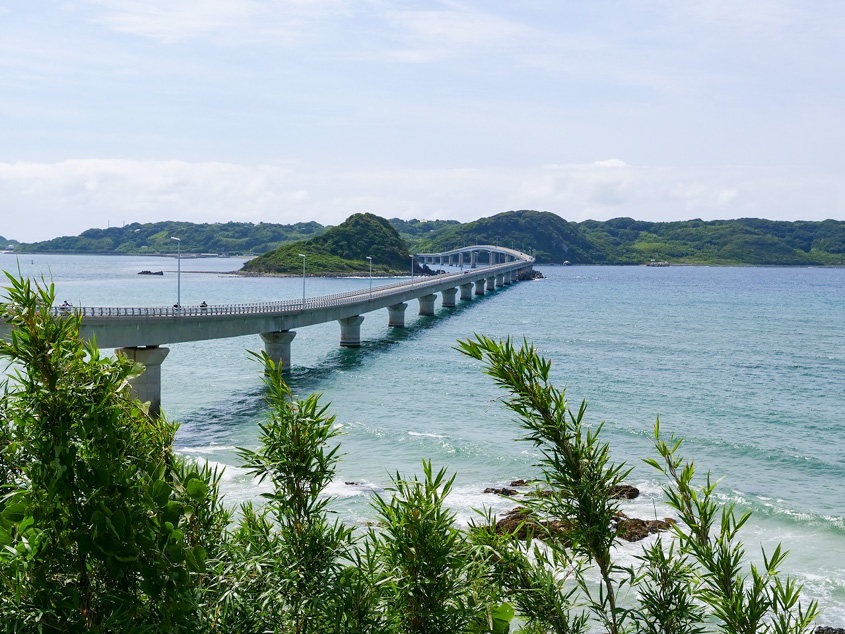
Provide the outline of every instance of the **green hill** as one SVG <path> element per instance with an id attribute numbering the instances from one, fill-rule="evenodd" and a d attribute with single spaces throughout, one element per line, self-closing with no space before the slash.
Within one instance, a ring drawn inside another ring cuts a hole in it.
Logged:
<path id="1" fill-rule="evenodd" d="M 579 225 L 585 238 L 591 242 L 597 250 L 605 254 L 606 262 L 625 264 L 662 260 L 677 263 L 700 264 L 792 265 L 845 265 L 845 222 L 830 220 L 819 222 L 799 221 L 793 222 L 750 219 L 707 221 L 697 220 L 658 223 L 638 221 L 628 218 L 618 218 L 607 221 L 585 221 Z"/>
<path id="2" fill-rule="evenodd" d="M 397 218 L 391 218 L 390 223 L 399 233 L 402 238 L 406 241 L 410 251 L 417 252 L 422 252 L 420 245 L 424 244 L 435 236 L 447 229 L 457 227 L 463 225 L 459 221 L 451 220 L 419 220 L 417 219 L 405 220 Z"/>
<path id="3" fill-rule="evenodd" d="M 419 241 L 417 248 L 421 251 L 441 251 L 476 244 L 491 244 L 526 251 L 530 250 L 539 263 L 603 263 L 606 259 L 604 253 L 597 249 L 582 233 L 577 224 L 571 223 L 552 213 L 528 210 L 503 212 L 494 216 L 463 224 L 445 226 L 430 235 L 428 239 Z"/>
<path id="4" fill-rule="evenodd" d="M 344 222 L 313 238 L 284 245 L 247 262 L 241 271 L 259 273 L 296 274 L 302 272 L 302 259 L 299 254 L 306 255 L 306 267 L 309 274 L 327 275 L 334 274 L 366 274 L 369 270 L 368 256 L 372 256 L 373 272 L 381 274 L 401 274 L 410 269 L 410 256 L 405 242 L 388 220 L 369 213 L 353 214 Z"/>
<path id="5" fill-rule="evenodd" d="M 321 257 L 320 272 L 353 273 L 363 271 L 366 255 L 372 255 L 376 272 L 403 272 L 409 264 L 395 253 L 437 251 L 476 244 L 496 244 L 532 252 L 539 263 L 608 264 L 642 264 L 657 259 L 682 264 L 809 265 L 845 265 L 845 221 L 793 222 L 745 218 L 736 220 L 660 222 L 639 221 L 629 218 L 572 223 L 551 212 L 524 210 L 506 212 L 466 223 L 450 220 L 377 220 L 378 227 L 365 223 L 353 230 L 349 226 L 324 242 L 315 243 Z M 334 229 L 310 221 L 286 225 L 269 223 L 196 223 L 168 221 L 88 230 L 77 236 L 70 236 L 29 244 L 18 244 L 0 237 L 0 248 L 15 243 L 15 252 L 45 252 L 137 254 L 175 253 L 176 245 L 171 237 L 181 237 L 181 253 L 260 254 L 291 244 L 325 235 Z M 292 246 L 294 260 L 267 264 L 269 271 L 279 265 L 284 271 L 293 272 L 290 266 L 301 268 L 300 253 L 304 247 Z M 347 235 L 360 229 L 366 241 L 358 242 Z M 356 214 L 353 218 L 378 218 L 369 214 Z M 265 266 L 264 259 L 251 266 Z"/>
<path id="6" fill-rule="evenodd" d="M 170 237 L 175 236 L 181 238 L 181 249 L 183 253 L 259 254 L 275 248 L 285 243 L 315 236 L 326 229 L 317 222 L 306 222 L 287 225 L 264 223 L 257 224 L 240 222 L 218 223 L 198 223 L 165 221 L 145 224 L 136 223 L 104 229 L 90 229 L 77 236 L 65 236 L 41 242 L 20 245 L 16 250 L 23 252 L 110 253 L 124 254 L 173 253 L 177 249 Z"/>

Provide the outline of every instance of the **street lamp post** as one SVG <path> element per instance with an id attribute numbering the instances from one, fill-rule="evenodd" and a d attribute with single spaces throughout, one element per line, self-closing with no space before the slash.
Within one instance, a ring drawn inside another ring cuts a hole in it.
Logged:
<path id="1" fill-rule="evenodd" d="M 181 308 L 181 239 L 177 237 L 171 237 L 171 239 L 177 241 L 177 308 Z"/>
<path id="2" fill-rule="evenodd" d="M 298 254 L 302 259 L 303 266 L 302 281 L 302 307 L 304 310 L 305 304 L 305 274 L 306 276 L 305 269 L 305 254 Z"/>
<path id="3" fill-rule="evenodd" d="M 411 284 L 413 284 L 414 280 L 414 256 L 410 254 L 411 262 Z"/>
<path id="4" fill-rule="evenodd" d="M 369 262 L 369 290 L 370 298 L 372 295 L 372 258 L 371 256 L 367 256 L 366 258 Z"/>

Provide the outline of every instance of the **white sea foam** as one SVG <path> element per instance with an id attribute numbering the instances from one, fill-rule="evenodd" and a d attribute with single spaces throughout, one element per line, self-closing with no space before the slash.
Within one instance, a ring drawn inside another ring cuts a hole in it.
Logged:
<path id="1" fill-rule="evenodd" d="M 423 437 L 436 438 L 441 439 L 446 437 L 441 434 L 430 433 L 422 432 L 409 431 L 406 433 L 410 436 Z"/>

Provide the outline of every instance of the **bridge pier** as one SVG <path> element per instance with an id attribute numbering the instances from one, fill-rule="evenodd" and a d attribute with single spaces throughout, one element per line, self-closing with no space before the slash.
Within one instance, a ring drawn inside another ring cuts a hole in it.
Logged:
<path id="1" fill-rule="evenodd" d="M 475 287 L 475 295 L 485 295 L 485 278 L 474 281 Z"/>
<path id="2" fill-rule="evenodd" d="M 340 325 L 341 329 L 340 346 L 345 347 L 360 347 L 360 326 L 364 319 L 361 315 L 350 317 L 337 320 Z"/>
<path id="3" fill-rule="evenodd" d="M 116 353 L 128 359 L 144 365 L 146 370 L 140 375 L 128 381 L 134 397 L 145 403 L 149 401 L 149 414 L 155 417 L 159 416 L 161 408 L 161 365 L 169 352 L 169 348 L 156 346 L 146 347 L 126 347 L 117 349 Z"/>
<path id="4" fill-rule="evenodd" d="M 389 306 L 388 307 L 388 327 L 404 327 L 405 323 L 404 322 L 405 311 L 408 305 L 407 303 L 401 303 Z"/>
<path id="5" fill-rule="evenodd" d="M 501 273 L 496 276 L 495 280 L 495 284 L 497 288 L 500 288 L 504 286 L 504 274 Z"/>
<path id="6" fill-rule="evenodd" d="M 487 290 L 491 291 L 495 289 L 496 287 L 496 278 L 494 275 L 487 278 L 486 279 L 486 286 Z"/>
<path id="7" fill-rule="evenodd" d="M 472 297 L 472 293 L 473 283 L 470 282 L 465 284 L 460 285 L 460 299 L 463 301 L 470 301 Z"/>
<path id="8" fill-rule="evenodd" d="M 455 299 L 457 294 L 457 288 L 452 288 L 441 291 L 442 299 L 442 307 L 455 307 L 456 303 Z"/>
<path id="9" fill-rule="evenodd" d="M 419 315 L 434 315 L 434 305 L 436 298 L 436 294 L 429 294 L 431 295 L 426 295 L 419 298 Z"/>
<path id="10" fill-rule="evenodd" d="M 282 372 L 289 372 L 291 365 L 291 343 L 296 335 L 296 331 L 278 331 L 270 332 L 260 333 L 260 337 L 264 342 L 265 351 L 268 356 Z"/>

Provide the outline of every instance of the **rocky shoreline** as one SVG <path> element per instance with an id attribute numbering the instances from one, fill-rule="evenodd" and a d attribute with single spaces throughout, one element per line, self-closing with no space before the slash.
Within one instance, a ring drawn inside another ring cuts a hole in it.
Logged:
<path id="1" fill-rule="evenodd" d="M 566 542 L 566 533 L 571 529 L 565 519 L 541 519 L 532 514 L 530 510 L 522 506 L 518 506 L 507 512 L 496 524 L 496 532 L 500 534 L 510 533 L 515 535 L 520 539 L 526 539 L 529 534 L 536 539 Z M 652 534 L 669 530 L 676 520 L 670 518 L 647 520 L 629 517 L 620 511 L 613 520 L 620 539 L 631 542 L 639 541 Z M 500 487 L 502 488 L 486 488 L 483 492 L 501 495 L 509 498 L 526 497 L 549 497 L 552 491 L 542 490 L 520 491 L 516 488 Z M 629 485 L 618 485 L 611 493 L 614 498 L 628 500 L 637 498 L 640 493 L 637 488 Z M 511 482 L 510 487 L 526 488 L 533 482 L 520 479 Z"/>

